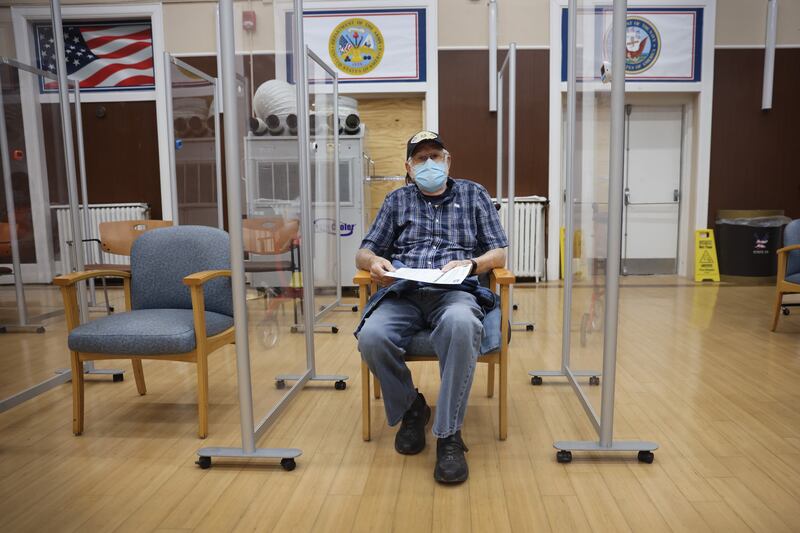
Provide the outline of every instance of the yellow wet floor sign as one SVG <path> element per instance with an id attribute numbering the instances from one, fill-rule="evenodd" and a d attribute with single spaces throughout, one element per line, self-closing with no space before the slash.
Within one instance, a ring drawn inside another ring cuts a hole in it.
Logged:
<path id="1" fill-rule="evenodd" d="M 713 230 L 709 229 L 702 229 L 695 232 L 695 241 L 696 245 L 695 254 L 695 281 L 720 281 L 719 271 Z"/>

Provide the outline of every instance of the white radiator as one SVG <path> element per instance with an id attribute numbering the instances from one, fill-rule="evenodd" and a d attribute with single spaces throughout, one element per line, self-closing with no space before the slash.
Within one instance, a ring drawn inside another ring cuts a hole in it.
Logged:
<path id="1" fill-rule="evenodd" d="M 88 236 L 85 224 L 83 239 L 99 239 L 99 226 L 100 222 L 149 219 L 149 205 L 144 203 L 121 204 L 89 204 L 88 214 L 89 218 L 88 223 L 89 229 Z M 65 205 L 51 206 L 55 212 L 57 223 L 57 236 L 60 250 L 61 272 L 68 272 L 72 271 L 74 251 L 66 242 L 72 241 L 72 236 L 69 206 Z M 98 258 L 99 243 L 89 242 L 84 245 L 85 255 L 85 263 L 129 264 L 129 257 L 102 252 Z M 83 209 L 81 205 L 80 212 L 83 218 Z"/>
<path id="2" fill-rule="evenodd" d="M 514 234 L 508 236 L 512 248 L 511 253 L 514 257 L 509 257 L 509 264 L 517 278 L 526 278 L 533 277 L 537 282 L 545 278 L 545 227 L 544 212 L 547 202 L 546 198 L 538 196 L 515 197 L 514 222 Z M 508 200 L 502 200 L 499 214 L 503 228 L 507 229 Z"/>

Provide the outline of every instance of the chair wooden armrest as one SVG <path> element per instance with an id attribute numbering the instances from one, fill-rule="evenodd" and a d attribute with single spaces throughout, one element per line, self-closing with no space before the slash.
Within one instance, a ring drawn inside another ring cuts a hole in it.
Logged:
<path id="1" fill-rule="evenodd" d="M 371 279 L 369 272 L 358 269 L 353 279 L 354 284 L 359 286 L 370 285 Z"/>
<path id="2" fill-rule="evenodd" d="M 507 269 L 503 268 L 495 268 L 490 272 L 490 277 L 493 278 L 494 282 L 501 285 L 510 285 L 515 283 L 515 276 L 512 272 Z"/>
<path id="3" fill-rule="evenodd" d="M 231 270 L 227 269 L 222 270 L 211 270 L 194 273 L 184 277 L 183 282 L 189 286 L 199 286 L 215 278 L 226 276 L 231 277 Z"/>
<path id="4" fill-rule="evenodd" d="M 796 245 L 791 245 L 778 249 L 776 253 L 779 255 L 788 253 L 792 251 L 799 250 L 800 250 L 800 244 L 794 244 Z"/>
<path id="5" fill-rule="evenodd" d="M 63 287 L 71 286 L 80 281 L 98 277 L 120 277 L 126 279 L 130 279 L 132 273 L 120 270 L 94 270 L 90 271 L 75 272 L 58 276 L 53 279 L 53 284 Z"/>
<path id="6" fill-rule="evenodd" d="M 125 271 L 104 269 L 102 270 L 97 270 L 77 272 L 58 276 L 53 279 L 53 284 L 60 287 L 65 310 L 65 315 L 68 332 L 80 325 L 80 315 L 77 298 L 77 283 L 91 278 L 102 277 L 118 277 L 123 279 L 123 287 L 125 302 L 125 309 L 129 311 L 131 308 L 131 294 L 130 289 L 131 273 Z"/>
<path id="7" fill-rule="evenodd" d="M 232 273 L 229 269 L 199 271 L 184 277 L 183 282 L 189 287 L 192 306 L 197 351 L 204 354 L 212 352 L 221 346 L 230 342 L 229 338 L 234 326 L 212 337 L 207 337 L 205 314 L 205 306 L 203 284 L 213 279 L 226 276 L 230 277 Z M 201 370 L 206 371 L 206 362 L 199 357 L 198 363 L 202 368 Z"/>

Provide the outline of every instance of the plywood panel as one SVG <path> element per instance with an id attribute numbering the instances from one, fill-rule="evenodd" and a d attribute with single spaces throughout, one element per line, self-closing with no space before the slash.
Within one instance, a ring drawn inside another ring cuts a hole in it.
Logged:
<path id="1" fill-rule="evenodd" d="M 375 175 L 405 175 L 404 165 L 406 144 L 408 139 L 423 128 L 423 99 L 418 96 L 408 98 L 399 98 L 359 99 L 359 110 L 362 122 L 367 126 L 367 149 L 370 155 L 375 162 Z"/>

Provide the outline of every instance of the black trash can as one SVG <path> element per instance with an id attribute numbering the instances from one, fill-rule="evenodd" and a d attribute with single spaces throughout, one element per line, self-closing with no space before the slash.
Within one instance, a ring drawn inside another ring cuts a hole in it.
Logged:
<path id="1" fill-rule="evenodd" d="M 792 220 L 784 216 L 763 216 L 757 217 L 718 218 L 716 222 L 716 233 L 720 274 L 738 276 L 775 276 L 777 271 L 777 256 L 776 251 L 781 247 L 783 227 Z"/>

